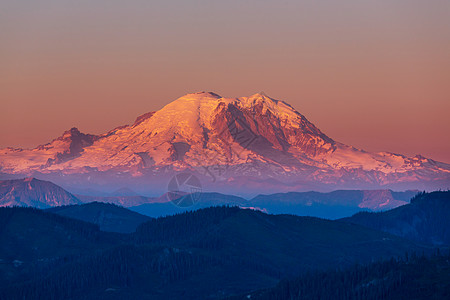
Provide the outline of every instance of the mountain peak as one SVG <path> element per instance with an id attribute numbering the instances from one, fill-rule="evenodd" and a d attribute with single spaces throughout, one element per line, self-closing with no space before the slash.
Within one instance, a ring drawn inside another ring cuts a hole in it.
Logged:
<path id="1" fill-rule="evenodd" d="M 71 128 L 71 129 L 64 132 L 57 140 L 68 141 L 72 143 L 81 143 L 92 144 L 98 137 L 94 135 L 82 133 L 78 128 L 74 127 Z"/>
<path id="2" fill-rule="evenodd" d="M 70 132 L 72 134 L 77 134 L 81 133 L 77 127 L 73 127 L 67 132 Z"/>
<path id="3" fill-rule="evenodd" d="M 410 188 L 419 180 L 438 182 L 444 182 L 443 187 L 447 188 L 450 169 L 449 165 L 417 157 L 413 158 L 389 153 L 371 153 L 338 143 L 323 133 L 300 113 L 286 102 L 269 97 L 265 92 L 259 92 L 247 97 L 223 97 L 213 92 L 198 92 L 184 95 L 155 112 L 151 112 L 138 117 L 133 125 L 125 125 L 100 136 L 84 134 L 74 127 L 52 142 L 30 150 L 5 149 L 0 152 L 0 166 L 4 174 L 31 174 L 35 171 L 53 175 L 60 171 L 63 175 L 92 173 L 107 177 L 111 174 L 131 174 L 130 182 L 139 177 L 151 176 L 158 188 L 157 180 L 166 180 L 165 176 L 172 176 L 175 171 L 189 170 L 206 177 L 219 178 L 218 183 L 231 186 L 236 178 L 246 178 L 253 181 L 255 190 L 266 185 L 265 179 L 278 179 L 272 186 L 284 186 L 290 188 L 303 181 L 301 188 L 323 184 L 332 184 L 346 188 L 351 187 L 384 186 L 398 184 Z M 142 190 L 138 185 L 136 190 Z M 121 185 L 126 184 L 120 180 Z"/>
<path id="4" fill-rule="evenodd" d="M 214 108 L 221 102 L 228 104 L 234 104 L 240 107 L 249 108 L 253 107 L 257 105 L 270 106 L 275 106 L 279 103 L 285 103 L 274 99 L 268 96 L 264 92 L 260 92 L 252 95 L 248 97 L 232 98 L 223 97 L 216 93 L 212 92 L 208 92 L 200 91 L 202 92 L 190 93 L 185 95 L 181 97 L 170 103 L 163 108 L 174 108 L 178 109 L 183 110 L 187 108 L 191 109 L 195 109 L 196 107 L 207 106 L 210 108 Z M 291 106 L 287 105 L 290 110 L 294 110 Z"/>
<path id="5" fill-rule="evenodd" d="M 0 181 L 0 207 L 7 206 L 32 206 L 40 208 L 46 208 L 50 206 L 58 206 L 70 204 L 79 204 L 80 200 L 62 188 L 48 181 L 39 180 L 32 177 L 26 177 L 28 178 L 9 180 L 4 180 Z"/>
<path id="6" fill-rule="evenodd" d="M 217 94 L 218 93 L 211 92 L 199 91 L 201 92 L 191 93 L 186 95 L 197 95 L 210 97 L 221 98 L 223 97 Z"/>
<path id="7" fill-rule="evenodd" d="M 72 127 L 72 128 L 68 130 L 63 133 L 62 138 L 67 138 L 77 136 L 83 135 L 82 134 L 77 127 Z"/>
<path id="8" fill-rule="evenodd" d="M 263 92 L 259 92 L 248 97 L 243 97 L 238 99 L 244 103 L 248 106 L 262 105 L 265 106 L 272 106 L 277 105 L 279 101 L 272 98 Z"/>
<path id="9" fill-rule="evenodd" d="M 256 93 L 249 97 L 250 98 L 255 99 L 268 100 L 273 100 L 271 101 L 275 100 L 273 99 L 266 94 L 266 93 L 262 91 L 257 93 Z"/>
<path id="10" fill-rule="evenodd" d="M 214 101 L 223 97 L 213 92 L 208 92 L 200 91 L 202 92 L 191 93 L 185 94 L 187 95 L 182 96 L 176 100 L 172 102 L 194 100 L 210 101 L 210 100 Z"/>
<path id="11" fill-rule="evenodd" d="M 217 100 L 223 98 L 217 94 L 210 92 L 198 92 L 194 93 L 187 94 L 179 98 L 163 107 L 159 112 L 163 111 L 164 113 L 171 111 L 173 115 L 173 113 L 177 111 L 195 112 L 200 110 L 204 106 L 209 106 L 217 104 Z"/>

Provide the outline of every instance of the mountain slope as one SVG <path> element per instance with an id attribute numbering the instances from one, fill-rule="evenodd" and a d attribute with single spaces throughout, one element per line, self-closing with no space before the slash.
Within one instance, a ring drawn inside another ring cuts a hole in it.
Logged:
<path id="1" fill-rule="evenodd" d="M 47 168 L 53 165 L 57 165 L 76 158 L 80 156 L 84 148 L 93 144 L 98 138 L 98 136 L 82 133 L 76 128 L 72 128 L 69 130 L 64 132 L 61 136 L 46 144 L 42 145 L 30 150 L 7 148 L 2 150 L 0 156 L 1 168 L 6 170 L 10 169 L 14 170 L 14 173 L 20 173 L 24 174 L 29 173 L 29 170 L 38 170 L 42 168 Z"/>
<path id="2" fill-rule="evenodd" d="M 48 209 L 46 211 L 63 216 L 80 220 L 98 225 L 100 230 L 113 232 L 128 233 L 134 232 L 139 225 L 150 220 L 150 218 L 116 205 L 96 202 L 80 205 L 72 205 L 56 207 Z"/>
<path id="3" fill-rule="evenodd" d="M 145 189 L 161 192 L 174 172 L 186 170 L 197 174 L 205 185 L 212 186 L 218 191 L 224 191 L 232 186 L 235 192 L 242 194 L 245 190 L 259 191 L 319 189 L 343 187 L 348 188 L 369 188 L 384 186 L 403 188 L 447 188 L 450 182 L 450 165 L 419 156 L 409 158 L 401 155 L 384 152 L 371 153 L 339 143 L 326 135 L 288 104 L 261 94 L 238 98 L 223 98 L 216 94 L 202 92 L 184 96 L 170 103 L 158 111 L 142 115 L 131 125 L 120 126 L 100 136 L 84 135 L 73 129 L 46 146 L 28 150 L 6 148 L 0 151 L 0 170 L 6 174 L 37 174 L 58 183 L 69 182 L 75 186 L 84 185 L 107 188 L 111 191 L 117 189 L 117 184 L 127 182 L 134 185 L 127 187 L 141 191 Z"/>
<path id="4" fill-rule="evenodd" d="M 7 268 L 11 275 L 8 282 L 0 282 L 0 298 L 14 299 L 33 298 L 47 298 L 50 294 L 56 299 L 120 299 L 132 297 L 139 299 L 215 299 L 248 292 L 275 285 L 282 277 L 300 275 L 309 270 L 324 270 L 337 267 L 344 268 L 355 263 L 402 255 L 407 251 L 422 251 L 427 249 L 401 238 L 355 225 L 318 219 L 283 215 L 276 216 L 250 210 L 243 210 L 236 207 L 215 207 L 153 220 L 140 225 L 136 233 L 127 235 L 102 232 L 95 225 L 28 208 L 0 208 L 0 240 L 8 242 L 0 245 L 0 259 L 8 264 L 0 264 L 0 268 Z M 15 259 L 21 261 L 16 267 L 12 266 Z"/>
<path id="5" fill-rule="evenodd" d="M 213 207 L 162 218 L 154 219 L 141 225 L 136 232 L 135 236 L 140 243 L 165 242 L 197 248 L 214 250 L 215 255 L 238 256 L 249 262 L 265 262 L 267 266 L 286 274 L 298 272 L 302 270 L 326 268 L 349 265 L 357 258 L 362 261 L 368 261 L 375 257 L 389 257 L 401 249 L 405 250 L 407 246 L 416 247 L 412 242 L 387 234 L 355 225 L 309 217 L 302 217 L 287 215 L 268 215 L 262 212 L 234 207 Z"/>
<path id="6" fill-rule="evenodd" d="M 260 209 L 255 207 L 252 207 L 250 201 L 237 196 L 228 195 L 217 193 L 212 193 L 202 192 L 204 193 L 188 194 L 176 199 L 176 202 L 181 202 L 185 201 L 190 202 L 194 198 L 198 200 L 194 205 L 184 206 L 185 207 L 177 205 L 170 201 L 166 194 L 160 197 L 161 202 L 148 203 L 129 207 L 129 209 L 144 215 L 152 217 L 160 217 L 172 215 L 194 210 L 216 206 L 220 206 L 224 205 L 231 206 L 238 206 L 242 208 L 249 208 Z"/>
<path id="7" fill-rule="evenodd" d="M 31 206 L 41 208 L 61 206 L 66 206 L 67 212 L 77 218 L 87 221 L 92 222 L 93 218 L 105 218 L 113 223 L 109 225 L 114 226 L 114 221 L 103 214 L 108 211 L 119 218 L 127 210 L 107 204 L 113 204 L 126 207 L 138 213 L 152 217 L 158 217 L 214 206 L 228 205 L 254 209 L 276 214 L 293 214 L 307 216 L 313 216 L 334 219 L 352 215 L 362 210 L 384 210 L 406 204 L 415 193 L 414 191 L 400 192 L 394 192 L 389 190 L 341 191 L 336 191 L 328 193 L 310 192 L 296 192 L 261 195 L 249 200 L 236 196 L 218 193 L 202 192 L 187 194 L 175 200 L 166 193 L 158 197 L 132 196 L 97 196 L 73 195 L 53 183 L 30 178 L 20 180 L 0 181 L 0 205 L 5 206 Z M 69 206 L 73 204 L 98 202 L 91 205 Z M 88 214 L 90 219 L 83 219 L 83 214 Z M 60 208 L 55 208 L 54 211 L 65 211 Z M 179 205 L 185 202 L 190 205 Z M 73 213 L 73 210 L 78 211 L 80 213 Z M 194 198 L 196 203 L 191 204 Z M 116 227 L 113 231 L 118 231 Z"/>
<path id="8" fill-rule="evenodd" d="M 302 216 L 311 216 L 330 219 L 335 219 L 353 215 L 358 212 L 367 210 L 372 211 L 388 210 L 403 205 L 408 204 L 410 199 L 417 194 L 417 191 L 396 192 L 389 190 L 340 190 L 327 193 L 311 192 L 299 192 L 281 193 L 265 195 L 259 195 L 249 200 L 235 196 L 216 193 L 210 193 L 204 192 L 197 195 L 185 195 L 184 198 L 194 198 L 198 200 L 194 205 L 187 207 L 179 207 L 161 197 L 159 203 L 147 203 L 140 205 L 126 205 L 132 210 L 153 217 L 159 217 L 212 206 L 229 205 L 238 206 L 242 208 L 250 208 L 272 214 L 290 214 Z"/>
<path id="9" fill-rule="evenodd" d="M 450 214 L 450 191 L 445 192 L 439 192 L 425 193 L 418 195 L 411 200 L 411 203 L 386 212 L 375 213 L 361 212 L 351 217 L 342 219 L 345 222 L 362 225 L 367 227 L 386 232 L 424 243 L 450 246 L 450 222 L 449 218 Z"/>
<path id="10" fill-rule="evenodd" d="M 236 297 L 228 298 L 229 300 L 248 299 L 268 300 L 319 299 L 327 299 L 346 300 L 353 299 L 357 300 L 400 299 L 448 299 L 450 295 L 450 269 L 449 256 L 443 256 L 438 254 L 430 257 L 423 257 L 414 256 L 410 259 L 394 260 L 372 263 L 368 265 L 357 265 L 348 270 L 344 270 L 314 273 L 294 279 L 281 281 L 276 287 Z"/>
<path id="11" fill-rule="evenodd" d="M 390 190 L 339 190 L 327 193 L 311 192 L 295 192 L 260 195 L 249 200 L 250 205 L 264 209 L 268 212 L 274 214 L 287 213 L 299 215 L 307 215 L 334 219 L 349 216 L 363 210 L 377 211 L 384 210 L 388 210 L 403 205 L 408 204 L 410 199 L 418 192 L 416 191 L 394 192 Z"/>
<path id="12" fill-rule="evenodd" d="M 8 180 L 0 181 L 0 206 L 30 206 L 40 208 L 45 208 L 53 206 L 57 206 L 75 204 L 81 203 L 81 201 L 71 194 L 60 187 L 48 181 L 43 181 L 33 178 L 24 178 L 26 179 Z"/>
<path id="13" fill-rule="evenodd" d="M 65 256 L 67 258 L 101 250 L 116 244 L 121 240 L 106 233 L 101 233 L 96 225 L 44 212 L 35 208 L 11 207 L 0 207 L 0 288 L 14 281 L 23 282 L 33 277 L 36 270 L 45 270 L 55 264 L 58 265 Z"/>
<path id="14" fill-rule="evenodd" d="M 151 203 L 155 203 L 168 202 L 167 197 L 148 197 L 136 195 L 137 196 L 91 196 L 76 194 L 76 197 L 84 203 L 97 202 L 106 203 L 110 203 L 126 207 L 136 206 Z"/>

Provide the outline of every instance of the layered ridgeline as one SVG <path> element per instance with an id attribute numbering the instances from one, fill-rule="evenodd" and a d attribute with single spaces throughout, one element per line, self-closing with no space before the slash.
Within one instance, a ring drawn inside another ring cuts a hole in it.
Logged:
<path id="1" fill-rule="evenodd" d="M 69 205 L 50 208 L 45 211 L 62 216 L 79 220 L 98 225 L 100 230 L 108 232 L 130 233 L 134 232 L 139 225 L 152 219 L 148 217 L 116 205 L 107 203 L 92 202 L 87 204 L 77 205 Z"/>
<path id="2" fill-rule="evenodd" d="M 313 218 L 282 215 L 268 215 L 260 212 L 232 207 L 209 208 L 165 218 L 154 219 L 142 224 L 131 234 L 119 234 L 100 231 L 98 226 L 36 209 L 35 208 L 0 208 L 0 295 L 1 299 L 59 299 L 219 299 L 273 286 L 282 278 L 301 275 L 308 271 L 346 268 L 357 262 L 363 263 L 403 255 L 406 251 L 429 252 L 428 248 L 395 236 L 356 225 Z"/>
<path id="3" fill-rule="evenodd" d="M 97 224 L 104 230 L 114 229 L 122 224 L 130 224 L 125 231 L 134 230 L 137 224 L 123 221 L 131 216 L 123 212 L 119 206 L 128 207 L 132 210 L 151 217 L 165 216 L 206 207 L 226 205 L 236 206 L 258 210 L 273 214 L 292 214 L 304 216 L 312 216 L 331 219 L 346 217 L 361 211 L 383 211 L 407 204 L 417 191 L 396 192 L 389 190 L 340 190 L 327 193 L 313 192 L 295 192 L 261 195 L 248 199 L 237 196 L 210 192 L 182 195 L 177 201 L 189 200 L 194 198 L 198 201 L 191 206 L 185 207 L 174 205 L 167 193 L 157 197 L 147 197 L 138 195 L 128 189 L 120 189 L 111 194 L 92 196 L 72 194 L 61 187 L 50 182 L 31 178 L 0 181 L 0 206 L 29 206 L 41 208 L 57 207 L 53 210 L 63 215 L 75 217 L 85 221 L 95 220 Z M 81 203 L 92 203 L 92 205 L 75 205 Z"/>
<path id="4" fill-rule="evenodd" d="M 346 220 L 335 221 L 288 215 L 270 215 L 257 211 L 235 207 L 220 207 L 208 208 L 151 220 L 140 215 L 141 224 L 134 223 L 132 233 L 124 234 L 103 231 L 97 218 L 92 218 L 92 212 L 103 210 L 125 219 L 137 221 L 137 215 L 125 209 L 105 204 L 77 205 L 42 211 L 34 208 L 0 208 L 0 299 L 48 299 L 50 294 L 53 299 L 222 299 L 243 294 L 239 299 L 369 299 L 448 299 L 450 267 L 447 253 L 450 239 L 448 238 L 449 192 L 437 192 L 416 196 L 411 204 L 377 215 L 376 220 L 370 217 L 364 226 L 350 223 Z M 365 227 L 370 226 L 384 230 L 394 228 L 394 234 Z M 436 256 L 429 259 L 420 256 L 436 252 Z M 437 244 L 442 245 L 440 252 L 433 248 Z M 87 216 L 79 221 L 80 214 Z"/>
<path id="5" fill-rule="evenodd" d="M 248 299 L 267 300 L 305 299 L 362 300 L 397 299 L 448 299 L 450 287 L 450 254 L 443 255 L 437 252 L 437 254 L 429 257 L 416 255 L 408 256 L 404 258 L 372 263 L 367 265 L 356 265 L 350 269 L 327 272 L 310 273 L 295 279 L 281 281 L 276 287 L 262 290 L 235 297 L 230 297 L 226 300 L 244 300 Z"/>
<path id="6" fill-rule="evenodd" d="M 385 152 L 371 153 L 342 144 L 329 137 L 287 103 L 259 94 L 248 97 L 234 98 L 224 98 L 216 94 L 202 92 L 184 96 L 170 103 L 158 111 L 142 115 L 131 125 L 121 126 L 99 136 L 84 134 L 73 128 L 51 142 L 33 149 L 4 149 L 0 151 L 0 167 L 3 175 L 31 175 L 49 179 L 59 184 L 111 190 L 116 189 L 119 183 L 139 191 L 152 191 L 162 194 L 174 172 L 187 170 L 199 176 L 204 187 L 210 187 L 217 191 L 229 191 L 231 186 L 233 193 L 246 193 L 322 189 L 387 187 L 399 189 L 425 189 L 448 188 L 450 180 L 450 165 L 419 156 L 411 157 Z"/>

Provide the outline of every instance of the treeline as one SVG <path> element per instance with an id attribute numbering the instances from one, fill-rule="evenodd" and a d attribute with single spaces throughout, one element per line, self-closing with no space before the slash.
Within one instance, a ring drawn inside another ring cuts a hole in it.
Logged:
<path id="1" fill-rule="evenodd" d="M 96 293 L 101 294 L 109 287 L 130 288 L 140 295 L 151 295 L 159 290 L 166 290 L 171 283 L 185 279 L 194 274 L 200 274 L 206 270 L 216 269 L 219 275 L 222 270 L 245 270 L 259 274 L 265 274 L 278 278 L 282 276 L 280 271 L 256 258 L 245 256 L 238 256 L 225 253 L 218 255 L 216 251 L 207 251 L 219 247 L 221 241 L 214 233 L 215 228 L 222 221 L 240 211 L 239 207 L 229 207 L 223 206 L 186 213 L 150 221 L 141 225 L 135 234 L 127 235 L 127 240 L 122 235 L 110 235 L 119 237 L 109 249 L 85 249 L 90 251 L 74 255 L 70 254 L 38 265 L 34 270 L 31 278 L 0 288 L 0 299 L 75 299 L 82 298 L 95 299 Z M 87 223 L 62 217 L 31 208 L 12 208 L 0 210 L 1 221 L 18 213 L 31 213 L 58 221 L 57 223 L 69 227 L 74 231 L 90 236 L 110 234 L 99 231 L 97 226 Z M 180 243 L 189 247 L 179 248 Z"/>
<path id="2" fill-rule="evenodd" d="M 333 300 L 345 299 L 351 300 L 413 299 L 450 299 L 450 254 L 442 256 L 439 252 L 430 257 L 413 254 L 400 259 L 392 259 L 388 261 L 377 262 L 367 265 L 356 265 L 350 269 L 306 274 L 296 279 L 290 280 L 282 280 L 276 287 L 251 294 L 251 299 L 266 300 L 306 300 L 310 299 Z M 228 300 L 248 299 L 248 295 L 233 297 Z"/>
<path id="3" fill-rule="evenodd" d="M 28 268 L 34 268 L 26 278 L 16 274 L 16 279 L 0 285 L 0 299 L 97 299 L 110 296 L 106 290 L 112 288 L 122 289 L 137 298 L 166 299 L 166 294 L 171 292 L 174 286 L 178 286 L 177 296 L 183 295 L 184 299 L 202 299 L 208 294 L 204 290 L 214 284 L 214 290 L 219 290 L 235 277 L 239 277 L 234 284 L 242 286 L 231 286 L 220 296 L 225 296 L 249 289 L 248 283 L 255 284 L 255 289 L 272 285 L 283 277 L 298 276 L 300 272 L 288 272 L 292 259 L 308 253 L 298 253 L 294 245 L 311 240 L 306 233 L 301 239 L 294 239 L 299 232 L 280 228 L 304 227 L 335 224 L 342 229 L 342 223 L 329 221 L 325 223 L 318 219 L 300 218 L 292 224 L 282 215 L 276 220 L 261 213 L 232 207 L 223 206 L 183 213 L 174 216 L 154 219 L 140 225 L 134 234 L 114 234 L 103 232 L 95 225 L 30 208 L 0 208 L 0 237 L 5 241 L 14 237 L 19 243 L 15 246 L 26 247 L 36 251 L 43 247 L 42 236 L 53 234 L 53 247 L 46 247 L 46 261 L 40 255 Z M 444 291 L 449 289 L 450 275 L 449 256 L 437 254 L 430 258 L 416 255 L 339 270 L 311 273 L 295 279 L 282 281 L 274 288 L 252 294 L 252 298 L 269 299 L 383 299 L 402 298 L 404 293 L 414 299 L 413 295 L 430 295 L 447 296 Z M 285 253 L 279 247 L 272 249 L 270 235 L 275 236 L 281 235 L 287 237 L 286 247 L 293 247 Z M 0 264 L 0 276 L 9 272 L 19 272 L 22 267 Z M 252 230 L 240 240 L 238 234 L 243 226 L 251 226 Z M 321 252 L 313 256 L 318 270 L 323 257 Z M 30 232 L 30 225 L 37 229 L 23 239 L 24 233 Z M 258 237 L 255 242 L 247 243 L 247 238 Z M 10 246 L 0 245 L 0 250 L 10 250 Z M 204 286 L 191 286 L 193 282 L 201 282 Z M 412 288 L 413 293 L 405 293 L 406 288 Z M 268 251 L 267 255 L 260 255 L 262 251 Z M 316 249 L 313 244 L 307 250 Z M 65 251 L 53 251 L 54 247 Z M 80 239 L 75 236 L 80 235 L 86 239 Z M 21 248 L 17 248 L 18 256 Z"/>
<path id="4" fill-rule="evenodd" d="M 0 299 L 46 299 L 50 300 L 65 299 L 97 299 L 96 294 L 100 294 L 109 288 L 127 288 L 144 298 L 152 299 L 155 294 L 164 298 L 164 295 L 158 294 L 158 290 L 167 290 L 172 283 L 189 278 L 191 275 L 200 274 L 206 270 L 214 268 L 218 270 L 233 269 L 251 269 L 260 274 L 276 272 L 263 264 L 232 257 L 221 257 L 205 255 L 176 248 L 147 245 L 123 245 L 109 250 L 80 257 L 67 258 L 64 263 L 45 273 L 36 273 L 33 279 L 0 289 Z M 192 288 L 186 285 L 185 289 Z"/>
<path id="5" fill-rule="evenodd" d="M 27 218 L 28 215 L 30 221 L 35 220 L 37 216 L 37 218 L 42 218 L 47 220 L 51 222 L 57 223 L 69 230 L 76 233 L 85 238 L 94 241 L 98 241 L 98 240 L 102 234 L 100 230 L 98 225 L 74 219 L 65 217 L 50 213 L 48 213 L 40 209 L 29 207 L 21 207 L 16 206 L 12 207 L 0 207 L 0 233 L 11 222 L 12 218 L 22 214 Z"/>
<path id="6" fill-rule="evenodd" d="M 395 235 L 400 236 L 419 242 L 439 246 L 445 245 L 450 246 L 450 220 L 449 216 L 450 206 L 450 191 L 438 191 L 429 193 L 423 192 L 419 193 L 411 199 L 411 203 L 385 212 L 361 212 L 351 217 L 342 219 L 343 221 L 357 224 L 377 230 L 388 232 Z"/>
<path id="7" fill-rule="evenodd" d="M 96 290 L 103 291 L 109 287 L 130 287 L 138 290 L 142 289 L 142 283 L 151 288 L 185 278 L 190 274 L 197 272 L 205 268 L 220 265 L 215 259 L 190 253 L 172 248 L 150 247 L 138 247 L 131 245 L 122 245 L 110 250 L 92 254 L 81 258 L 67 259 L 65 264 L 48 273 L 36 274 L 34 279 L 7 287 L 0 290 L 0 299 L 65 299 L 82 297 Z"/>
<path id="8" fill-rule="evenodd" d="M 198 240 L 199 234 L 205 234 L 215 226 L 225 219 L 239 212 L 240 207 L 218 206 L 217 207 L 213 207 L 201 209 L 194 211 L 177 214 L 173 216 L 163 217 L 151 220 L 142 224 L 136 229 L 135 240 L 138 243 L 165 243 L 175 241 L 189 241 L 193 236 Z M 220 242 L 209 240 L 214 243 Z"/>

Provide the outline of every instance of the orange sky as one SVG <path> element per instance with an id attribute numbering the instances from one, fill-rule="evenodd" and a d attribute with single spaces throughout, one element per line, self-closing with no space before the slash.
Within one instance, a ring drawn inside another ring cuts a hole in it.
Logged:
<path id="1" fill-rule="evenodd" d="M 102 133 L 117 126 L 133 122 L 136 116 L 160 108 L 169 102 L 189 92 L 212 91 L 227 97 L 246 96 L 263 91 L 271 97 L 287 101 L 329 136 L 338 141 L 371 151 L 388 151 L 410 155 L 419 154 L 450 163 L 450 2 L 446 0 L 416 1 L 347 1 L 252 1 L 60 1 L 26 2 L 7 0 L 0 3 L 0 146 L 31 147 L 47 142 L 74 126 L 87 133 Z"/>

